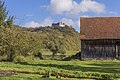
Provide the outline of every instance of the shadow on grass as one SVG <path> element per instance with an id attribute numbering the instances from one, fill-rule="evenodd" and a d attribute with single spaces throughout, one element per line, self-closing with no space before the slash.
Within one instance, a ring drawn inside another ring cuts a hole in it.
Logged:
<path id="1" fill-rule="evenodd" d="M 86 67 L 82 66 L 70 65 L 66 65 L 52 64 L 34 64 L 24 63 L 20 63 L 18 64 L 24 65 L 37 66 L 46 67 L 50 67 L 55 68 L 68 70 L 75 71 L 89 72 L 95 72 L 108 73 L 120 73 L 120 63 L 114 63 L 110 64 L 106 63 L 107 64 L 103 63 L 105 64 L 89 64 L 87 65 L 97 66 L 95 67 Z M 117 67 L 112 67 L 115 66 Z"/>
<path id="2" fill-rule="evenodd" d="M 73 59 L 76 59 L 81 60 L 81 52 L 79 52 L 74 55 L 69 56 L 65 58 L 62 60 L 60 61 L 69 61 Z"/>
<path id="3" fill-rule="evenodd" d="M 103 62 L 101 63 L 89 64 L 90 65 L 98 67 L 103 67 L 104 68 L 108 67 L 115 68 L 119 68 L 120 70 L 120 62 Z"/>

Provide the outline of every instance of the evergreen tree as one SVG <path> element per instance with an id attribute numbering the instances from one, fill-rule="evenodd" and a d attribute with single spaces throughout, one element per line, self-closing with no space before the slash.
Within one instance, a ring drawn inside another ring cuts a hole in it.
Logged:
<path id="1" fill-rule="evenodd" d="M 8 11 L 6 11 L 6 7 L 3 5 L 6 3 L 1 0 L 0 1 L 0 26 L 5 24 L 5 21 L 7 17 Z"/>
<path id="2" fill-rule="evenodd" d="M 13 22 L 14 18 L 13 16 L 9 16 L 9 17 L 6 22 L 7 23 L 5 23 L 8 28 L 11 28 L 13 26 Z"/>

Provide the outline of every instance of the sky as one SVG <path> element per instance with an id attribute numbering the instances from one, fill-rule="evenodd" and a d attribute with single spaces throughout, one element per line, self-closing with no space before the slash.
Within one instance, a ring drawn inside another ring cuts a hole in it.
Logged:
<path id="1" fill-rule="evenodd" d="M 73 27 L 74 28 L 79 32 L 80 30 L 80 17 L 112 17 L 119 16 L 120 14 L 120 0 L 4 0 L 5 2 L 5 7 L 6 5 L 8 12 L 9 10 L 9 15 L 11 15 L 15 17 L 14 23 L 18 25 L 20 25 L 26 27 L 34 27 L 32 28 L 43 26 L 50 26 L 52 23 L 63 22 L 68 25 Z"/>

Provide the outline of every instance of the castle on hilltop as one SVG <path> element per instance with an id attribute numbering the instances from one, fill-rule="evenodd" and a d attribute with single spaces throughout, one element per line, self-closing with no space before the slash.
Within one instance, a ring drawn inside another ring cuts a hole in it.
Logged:
<path id="1" fill-rule="evenodd" d="M 57 22 L 59 23 L 52 23 L 52 27 L 65 27 L 65 23 L 61 22 Z"/>

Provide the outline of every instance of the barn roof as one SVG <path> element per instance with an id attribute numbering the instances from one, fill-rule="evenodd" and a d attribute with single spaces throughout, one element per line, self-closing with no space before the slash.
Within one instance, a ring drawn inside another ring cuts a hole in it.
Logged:
<path id="1" fill-rule="evenodd" d="M 80 26 L 81 30 L 80 28 L 80 38 L 83 39 L 120 39 L 120 17 L 100 17 L 88 18 L 84 17 L 83 19 L 83 16 L 80 20 L 81 25 Z"/>

